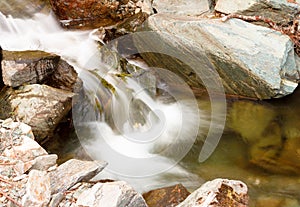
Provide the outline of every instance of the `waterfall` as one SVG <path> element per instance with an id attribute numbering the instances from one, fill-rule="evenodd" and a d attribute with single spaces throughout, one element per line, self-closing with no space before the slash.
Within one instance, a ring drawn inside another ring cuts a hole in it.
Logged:
<path id="1" fill-rule="evenodd" d="M 107 122 L 103 117 L 95 115 L 95 107 L 91 106 L 89 110 L 90 115 L 84 118 L 80 117 L 77 121 L 77 133 L 82 145 L 93 159 L 102 159 L 109 163 L 106 173 L 101 173 L 102 177 L 108 176 L 127 180 L 142 191 L 157 186 L 164 185 L 163 177 L 169 173 L 178 175 L 174 181 L 168 180 L 167 184 L 189 181 L 185 186 L 196 185 L 199 179 L 177 164 L 191 148 L 198 133 L 199 125 L 207 126 L 208 122 L 203 119 L 203 115 L 200 111 L 191 91 L 187 91 L 191 98 L 179 99 L 174 102 L 167 104 L 155 99 L 146 92 L 142 86 L 138 84 L 134 78 L 128 77 L 124 80 L 115 76 L 116 71 L 101 62 L 97 45 L 92 35 L 94 31 L 66 31 L 59 26 L 53 14 L 35 14 L 32 18 L 22 19 L 6 16 L 0 13 L 0 45 L 5 50 L 41 50 L 57 54 L 74 66 L 83 81 L 90 100 L 109 103 L 110 114 L 103 114 L 110 117 L 114 125 Z M 100 80 L 88 71 L 96 70 L 99 75 L 115 88 L 116 92 L 112 93 L 102 85 Z"/>

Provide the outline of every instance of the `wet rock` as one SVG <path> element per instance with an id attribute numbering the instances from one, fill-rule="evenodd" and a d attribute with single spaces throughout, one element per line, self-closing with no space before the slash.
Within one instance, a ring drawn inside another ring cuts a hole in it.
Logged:
<path id="1" fill-rule="evenodd" d="M 50 172 L 51 184 L 51 190 L 52 194 L 54 193 L 63 192 L 67 190 L 77 183 L 81 181 L 87 181 L 93 177 L 97 174 L 108 164 L 102 161 L 82 161 L 74 159 L 72 159 L 68 161 L 59 166 L 55 171 Z"/>
<path id="2" fill-rule="evenodd" d="M 175 18 L 165 15 L 160 14 L 149 17 L 143 29 L 153 31 L 147 37 L 135 38 L 135 43 L 140 51 L 158 51 L 155 53 L 143 53 L 142 55 L 149 65 L 168 69 L 176 73 L 182 78 L 191 86 L 195 88 L 203 87 L 205 81 L 212 85 L 216 85 L 218 83 L 212 84 L 215 80 L 210 80 L 209 74 L 213 66 L 221 77 L 226 93 L 261 99 L 267 99 L 273 97 L 281 97 L 293 92 L 296 87 L 299 79 L 298 70 L 296 64 L 293 44 L 288 37 L 270 29 L 248 23 L 237 19 L 233 19 L 224 23 L 219 19 L 203 19 Z M 173 56 L 181 57 L 181 62 Z"/>
<path id="3" fill-rule="evenodd" d="M 25 206 L 38 207 L 42 207 L 47 206 L 50 200 L 51 193 L 50 188 L 50 178 L 46 171 L 31 170 L 29 174 L 28 180 L 26 186 L 26 194 L 23 196 L 22 201 L 22 205 Z"/>
<path id="4" fill-rule="evenodd" d="M 159 189 L 156 189 L 143 194 L 143 196 L 146 202 L 149 207 L 171 206 L 175 206 L 177 205 L 186 199 L 190 194 L 186 188 L 182 185 L 181 184 L 177 184 L 177 185 L 172 186 Z"/>
<path id="5" fill-rule="evenodd" d="M 9 86 L 15 87 L 27 84 L 41 83 L 45 81 L 51 75 L 52 75 L 58 64 L 60 57 L 56 55 L 40 51 L 3 51 L 3 59 L 1 63 L 2 72 L 3 78 L 4 83 Z"/>
<path id="6" fill-rule="evenodd" d="M 193 0 L 188 1 L 180 0 L 154 0 L 153 3 L 153 8 L 155 8 L 158 14 L 159 13 L 165 13 L 174 15 L 189 16 L 197 16 L 201 15 L 210 11 L 210 4 L 213 3 L 209 0 L 201 0 L 203 1 Z"/>
<path id="7" fill-rule="evenodd" d="M 0 117 L 5 118 L 13 116 L 17 118 L 21 121 L 31 126 L 35 136 L 37 140 L 41 140 L 52 134 L 55 128 L 60 121 L 67 115 L 71 108 L 72 104 L 72 98 L 74 95 L 74 93 L 58 89 L 53 88 L 45 85 L 40 85 L 35 84 L 19 87 L 18 89 L 8 88 L 6 90 L 2 90 L 0 94 L 1 99 L 0 108 Z"/>
<path id="8" fill-rule="evenodd" d="M 190 195 L 180 204 L 176 207 L 219 207 L 225 206 L 248 207 L 248 188 L 243 182 L 234 180 L 220 179 L 214 179 L 216 180 L 209 181 L 204 184 Z"/>
<path id="9" fill-rule="evenodd" d="M 35 158 L 34 162 L 35 161 L 34 165 L 30 168 L 32 169 L 44 171 L 46 171 L 51 167 L 56 165 L 56 160 L 57 162 L 58 156 L 56 154 L 52 154 L 50 155 L 46 155 L 40 156 L 36 158 Z"/>
<path id="10" fill-rule="evenodd" d="M 287 2 L 289 1 L 277 0 L 268 1 L 262 0 L 218 0 L 215 7 L 215 10 L 227 14 L 234 13 L 253 16 L 258 15 L 266 17 L 271 19 L 276 22 L 281 22 L 284 20 L 290 20 L 298 13 L 299 7 L 297 4 L 289 3 Z"/>
<path id="11" fill-rule="evenodd" d="M 272 106 L 264 105 L 247 101 L 241 101 L 239 102 L 235 102 L 229 114 L 228 121 L 229 125 L 235 132 L 239 133 L 248 145 L 249 147 L 249 161 L 254 164 L 268 171 L 277 173 L 290 174 L 299 174 L 300 167 L 300 163 L 298 156 L 300 145 L 300 123 L 297 121 L 300 117 L 299 115 L 288 111 L 283 113 L 275 110 Z"/>
<path id="12" fill-rule="evenodd" d="M 135 206 L 144 207 L 148 207 L 142 196 L 138 193 L 130 186 L 126 182 L 120 181 L 116 181 L 118 182 L 98 183 L 92 187 L 82 192 L 78 197 L 76 204 L 78 206 L 86 206 L 90 207 L 97 206 L 124 207 L 137 207 Z"/>
<path id="13" fill-rule="evenodd" d="M 63 26 L 69 28 L 97 28 L 97 27 L 114 25 L 121 22 L 126 19 L 143 12 L 149 12 L 151 6 L 150 1 L 146 0 L 142 0 L 134 1 L 130 0 L 126 1 L 116 1 L 106 0 L 102 1 L 94 0 L 85 1 L 75 0 L 50 0 L 51 5 L 54 12 L 60 21 Z"/>

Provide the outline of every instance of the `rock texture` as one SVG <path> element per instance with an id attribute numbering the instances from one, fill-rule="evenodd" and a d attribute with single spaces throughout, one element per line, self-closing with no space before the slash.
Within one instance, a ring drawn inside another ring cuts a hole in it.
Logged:
<path id="1" fill-rule="evenodd" d="M 46 171 L 31 170 L 28 176 L 28 180 L 26 186 L 26 194 L 23 196 L 22 201 L 22 206 L 41 207 L 45 206 L 49 203 L 51 194 L 50 187 L 50 178 Z"/>
<path id="2" fill-rule="evenodd" d="M 40 51 L 6 51 L 2 51 L 3 56 L 1 59 L 1 70 L 4 82 L 6 86 L 16 87 L 29 84 L 46 84 L 50 86 L 68 91 L 78 92 L 82 88 L 82 83 L 73 67 L 64 60 L 57 55 Z"/>
<path id="3" fill-rule="evenodd" d="M 13 122 L 11 118 L 6 120 L 0 120 L 0 206 L 22 206 L 27 207 L 64 206 L 69 206 L 60 203 L 63 199 L 67 200 L 67 195 L 70 194 L 75 197 L 81 195 L 77 191 L 77 195 L 73 195 L 79 186 L 86 186 L 79 181 L 89 181 L 93 176 L 99 172 L 106 166 L 106 162 L 96 161 L 90 161 L 70 160 L 56 168 L 56 163 L 57 155 L 48 155 L 46 151 L 35 141 L 30 126 L 20 122 Z M 117 206 L 122 206 L 123 200 L 126 205 L 129 204 L 140 206 L 143 201 L 142 197 L 126 184 L 121 182 L 114 185 L 117 187 L 109 188 L 103 187 L 101 192 L 105 194 L 98 198 L 100 201 L 103 197 L 102 203 L 109 199 L 117 202 Z M 90 194 L 93 193 L 98 193 L 98 191 L 91 191 L 94 185 L 98 185 L 97 182 L 86 183 L 87 188 L 81 188 L 80 193 L 84 193 L 92 198 L 96 197 L 100 194 Z M 115 200 L 117 196 L 110 195 L 118 195 L 119 200 Z M 85 195 L 82 200 L 85 201 Z M 67 189 L 70 192 L 66 193 Z"/>
<path id="4" fill-rule="evenodd" d="M 126 182 L 122 181 L 118 181 L 116 182 L 98 183 L 93 186 L 79 195 L 76 204 L 78 206 L 85 206 L 89 207 L 98 206 L 121 207 L 148 207 L 142 196 L 138 193 L 130 186 Z"/>
<path id="5" fill-rule="evenodd" d="M 7 118 L 13 116 L 17 118 L 23 122 L 31 126 L 35 135 L 38 140 L 41 140 L 52 134 L 55 128 L 60 121 L 67 115 L 71 108 L 72 104 L 72 98 L 74 95 L 74 93 L 58 89 L 53 88 L 46 85 L 41 85 L 33 84 L 20 87 L 16 90 L 12 88 L 7 88 L 6 90 L 2 90 L 0 94 L 1 99 L 0 108 L 0 118 Z"/>
<path id="6" fill-rule="evenodd" d="M 253 16 L 257 15 L 261 15 L 265 17 L 269 18 L 276 22 L 281 22 L 284 20 L 288 20 L 294 17 L 298 13 L 299 7 L 298 5 L 284 0 L 243 0 L 244 1 L 236 0 L 218 0 L 216 4 L 215 10 L 227 14 L 234 13 Z"/>
<path id="7" fill-rule="evenodd" d="M 53 74 L 54 71 L 58 64 L 60 57 L 56 55 L 40 51 L 3 51 L 3 58 L 1 64 L 3 79 L 4 83 L 9 86 L 16 87 L 25 84 L 41 83 L 45 81 L 49 76 Z"/>
<path id="8" fill-rule="evenodd" d="M 144 12 L 149 14 L 151 6 L 149 1 L 145 0 L 140 0 L 136 1 L 130 0 L 121 1 L 109 0 L 100 0 L 102 1 L 94 0 L 83 1 L 79 0 L 50 0 L 51 5 L 54 12 L 60 21 L 62 26 L 70 28 L 85 28 L 90 27 L 97 28 L 97 27 L 114 25 L 121 22 L 125 19 L 132 17 L 140 13 Z"/>
<path id="9" fill-rule="evenodd" d="M 190 193 L 183 185 L 179 184 L 173 186 L 152 190 L 143 194 L 144 199 L 145 199 L 148 206 L 151 207 L 171 206 L 175 206 L 177 205 L 186 199 L 190 194 Z"/>
<path id="10" fill-rule="evenodd" d="M 186 200 L 176 206 L 179 207 L 225 207 L 229 206 L 242 207 L 248 207 L 248 191 L 247 187 L 243 182 L 239 181 L 223 179 L 216 179 L 212 181 L 209 181 L 204 184 L 197 190 L 187 197 Z"/>
<path id="11" fill-rule="evenodd" d="M 293 92 L 297 85 L 299 78 L 299 71 L 296 65 L 295 56 L 293 48 L 293 44 L 288 37 L 265 27 L 257 26 L 243 21 L 235 19 L 230 20 L 224 23 L 219 19 L 201 19 L 175 18 L 165 15 L 152 15 L 143 28 L 153 32 L 146 37 L 134 39 L 140 51 L 157 51 L 157 53 L 148 53 L 142 54 L 145 60 L 152 66 L 156 66 L 171 70 L 182 77 L 191 87 L 199 87 L 201 80 L 209 80 L 209 76 L 208 71 L 211 71 L 211 66 L 205 61 L 205 57 L 211 62 L 222 79 L 223 86 L 228 94 L 232 94 L 261 99 L 267 99 L 273 97 L 281 97 Z M 174 59 L 174 54 L 182 58 L 183 62 Z M 198 78 L 196 74 L 201 74 Z M 187 64 L 194 67 L 190 68 Z M 160 45 L 164 45 L 163 49 Z M 167 54 L 167 56 L 161 54 Z"/>
<path id="12" fill-rule="evenodd" d="M 80 181 L 87 181 L 94 177 L 97 174 L 107 165 L 107 163 L 99 161 L 98 162 L 94 161 L 83 161 L 72 159 L 68 161 L 59 166 L 56 170 L 50 173 L 51 183 L 51 190 L 52 194 L 60 192 L 64 192 Z"/>
<path id="13" fill-rule="evenodd" d="M 210 11 L 211 6 L 212 2 L 208 0 L 201 0 L 203 1 L 195 0 L 186 1 L 182 0 L 154 0 L 153 3 L 153 8 L 155 8 L 158 14 L 159 13 L 166 13 L 174 15 L 193 16 L 197 16 L 201 15 Z"/>

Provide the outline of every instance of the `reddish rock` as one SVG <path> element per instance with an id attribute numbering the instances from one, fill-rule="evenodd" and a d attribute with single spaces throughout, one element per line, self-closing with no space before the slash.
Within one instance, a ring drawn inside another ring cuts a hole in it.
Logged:
<path id="1" fill-rule="evenodd" d="M 141 12 L 141 8 L 137 5 L 137 1 L 133 1 L 125 0 L 121 1 L 107 0 L 84 0 L 86 1 L 78 0 L 50 0 L 51 5 L 54 12 L 64 27 L 71 28 L 92 28 L 90 27 L 96 28 L 102 26 L 106 26 L 113 25 L 120 22 L 125 19 L 134 15 Z"/>
<path id="2" fill-rule="evenodd" d="M 190 194 L 186 188 L 182 185 L 178 184 L 173 186 L 152 190 L 144 194 L 143 195 L 144 198 L 149 207 L 153 207 L 170 206 L 175 206 L 177 205 L 186 199 Z"/>

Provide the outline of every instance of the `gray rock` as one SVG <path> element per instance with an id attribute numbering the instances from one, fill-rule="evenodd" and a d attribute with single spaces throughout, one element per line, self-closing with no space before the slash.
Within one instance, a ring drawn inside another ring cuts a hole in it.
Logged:
<path id="1" fill-rule="evenodd" d="M 84 206 L 91 207 L 95 206 L 112 207 L 147 207 L 146 203 L 142 196 L 138 193 L 130 186 L 125 182 L 120 181 L 116 182 L 100 183 L 95 184 L 92 188 L 90 188 L 81 193 L 76 203 L 77 206 Z"/>
<path id="2" fill-rule="evenodd" d="M 299 10 L 299 6 L 297 4 L 289 3 L 285 0 L 218 0 L 215 7 L 215 10 L 227 14 L 234 13 L 246 15 L 260 15 L 265 17 L 270 18 L 274 21 L 278 22 L 282 22 L 282 20 L 288 20 L 296 15 Z"/>
<path id="3" fill-rule="evenodd" d="M 214 80 L 210 79 L 211 62 L 219 74 L 226 92 L 230 94 L 256 98 L 261 99 L 267 99 L 273 97 L 280 97 L 292 93 L 297 86 L 299 78 L 299 71 L 296 65 L 293 44 L 288 37 L 265 27 L 257 26 L 240 20 L 234 19 L 224 22 L 219 19 L 201 19 L 175 18 L 165 15 L 153 15 L 148 20 L 144 28 L 153 32 L 146 37 L 139 38 L 135 38 L 135 42 L 139 50 L 158 51 L 157 53 L 146 53 L 142 54 L 144 58 L 150 66 L 155 66 L 171 70 L 181 77 L 192 87 L 203 87 L 203 80 L 213 85 Z M 171 57 L 180 56 L 183 63 Z M 200 78 L 195 75 L 200 73 Z M 161 54 L 167 54 L 167 57 Z M 186 65 L 192 66 L 192 69 Z"/>
<path id="4" fill-rule="evenodd" d="M 200 0 L 202 1 L 196 0 L 192 0 L 188 1 L 184 0 L 154 0 L 153 2 L 153 6 L 157 11 L 159 13 L 166 13 L 174 15 L 187 16 L 198 16 L 206 12 L 210 11 L 210 7 L 211 1 L 207 0 Z"/>
<path id="5" fill-rule="evenodd" d="M 1 63 L 3 80 L 5 84 L 9 86 L 16 87 L 25 84 L 41 83 L 51 75 L 54 71 L 57 66 L 60 57 L 56 55 L 40 51 L 3 51 L 3 58 Z"/>
<path id="6" fill-rule="evenodd" d="M 213 207 L 225 206 L 248 207 L 248 190 L 247 186 L 243 182 L 234 180 L 220 179 L 214 179 L 216 180 L 209 181 L 203 184 L 200 188 L 195 191 L 190 195 L 181 203 L 176 207 Z"/>
<path id="7" fill-rule="evenodd" d="M 64 194 L 62 193 L 59 193 L 52 195 L 51 202 L 50 200 L 49 207 L 57 207 L 62 200 L 63 200 L 64 196 Z"/>
<path id="8" fill-rule="evenodd" d="M 35 164 L 30 168 L 32 169 L 44 171 L 48 170 L 49 168 L 56 165 L 56 160 L 57 162 L 58 156 L 56 154 L 52 154 L 50 155 L 46 155 L 40 156 L 36 158 L 35 159 Z"/>
<path id="9" fill-rule="evenodd" d="M 67 190 L 77 183 L 81 181 L 87 181 L 94 177 L 97 174 L 107 165 L 107 163 L 102 161 L 82 161 L 74 159 L 72 159 L 68 161 L 59 166 L 55 171 L 50 172 L 51 184 L 51 190 L 52 194 L 54 193 L 63 192 Z"/>
<path id="10" fill-rule="evenodd" d="M 51 193 L 50 188 L 50 178 L 48 174 L 44 171 L 43 171 L 34 170 L 30 171 L 28 180 L 26 186 L 26 193 L 23 197 L 22 200 L 22 205 L 24 206 L 37 207 L 42 207 L 47 206 L 50 200 Z"/>
<path id="11" fill-rule="evenodd" d="M 72 98 L 74 95 L 74 93 L 58 89 L 53 88 L 45 85 L 40 85 L 34 84 L 20 87 L 18 89 L 8 88 L 6 90 L 2 90 L 0 94 L 1 101 L 0 106 L 0 118 L 7 118 L 13 116 L 17 118 L 21 121 L 31 126 L 34 134 L 37 140 L 42 140 L 48 136 L 52 135 L 53 131 L 58 124 L 66 115 L 70 111 L 72 104 Z"/>

